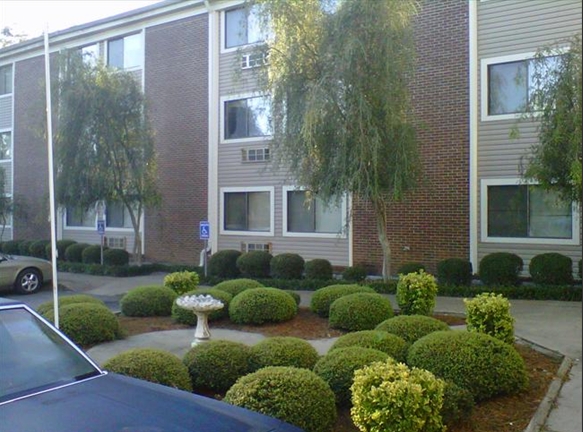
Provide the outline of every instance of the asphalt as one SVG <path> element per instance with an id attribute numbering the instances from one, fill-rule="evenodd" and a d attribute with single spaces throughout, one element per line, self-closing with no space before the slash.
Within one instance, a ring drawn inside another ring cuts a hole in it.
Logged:
<path id="1" fill-rule="evenodd" d="M 583 376 L 581 363 L 582 349 L 582 302 L 511 300 L 511 312 L 515 320 L 515 334 L 518 339 L 540 350 L 563 359 L 559 375 L 553 383 L 526 431 L 531 432 L 583 432 L 582 417 L 582 382 Z M 119 310 L 119 299 L 129 290 L 138 286 L 162 284 L 165 273 L 160 273 L 144 276 L 121 278 L 69 273 L 58 273 L 59 297 L 80 293 L 89 294 L 101 299 L 114 311 Z M 134 336 L 121 340 L 102 344 L 88 350 L 88 355 L 100 364 L 120 352 L 137 347 L 152 347 L 164 349 L 181 356 L 189 349 L 194 338 L 194 329 L 155 332 Z M 263 339 L 264 335 L 223 329 L 214 329 L 210 325 L 211 339 L 224 339 L 242 342 L 252 345 Z M 465 309 L 462 298 L 437 297 L 435 313 L 465 314 Z M 48 300 L 52 300 L 54 293 L 49 285 L 38 293 L 26 296 L 2 295 L 11 298 L 17 298 L 34 308 Z M 334 338 L 309 341 L 323 355 L 334 342 Z M 299 291 L 302 306 L 309 306 L 311 291 Z M 394 296 L 388 295 L 392 302 L 396 304 Z"/>

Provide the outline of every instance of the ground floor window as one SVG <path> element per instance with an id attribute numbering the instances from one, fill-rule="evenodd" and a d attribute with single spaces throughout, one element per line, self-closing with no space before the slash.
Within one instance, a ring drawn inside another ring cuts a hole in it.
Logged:
<path id="1" fill-rule="evenodd" d="M 268 189 L 259 189 L 255 188 L 248 190 L 244 190 L 236 188 L 223 189 L 222 200 L 223 216 L 222 231 L 226 233 L 237 232 L 243 232 L 264 233 L 271 234 L 273 229 L 272 224 L 272 191 Z"/>
<path id="2" fill-rule="evenodd" d="M 95 228 L 97 217 L 96 207 L 92 206 L 87 209 L 69 206 L 66 210 L 66 223 L 67 227 L 74 227 Z M 128 211 L 124 204 L 119 202 L 109 202 L 105 207 L 104 215 L 106 222 L 106 226 L 110 228 L 131 228 L 132 226 L 131 219 Z"/>
<path id="3" fill-rule="evenodd" d="M 307 233 L 328 234 L 337 235 L 343 232 L 344 221 L 345 205 L 344 200 L 331 200 L 328 204 L 318 197 L 312 195 L 309 191 L 284 188 L 284 204 L 285 218 L 284 229 L 286 234 L 301 233 Z"/>

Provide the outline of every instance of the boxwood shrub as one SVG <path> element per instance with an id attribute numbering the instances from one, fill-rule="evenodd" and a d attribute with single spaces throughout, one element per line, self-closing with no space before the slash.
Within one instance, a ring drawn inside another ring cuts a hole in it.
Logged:
<path id="1" fill-rule="evenodd" d="M 38 240 L 32 242 L 29 247 L 29 251 L 31 256 L 43 259 L 47 259 L 46 249 L 47 245 L 48 245 L 52 244 L 50 240 Z"/>
<path id="2" fill-rule="evenodd" d="M 78 243 L 74 240 L 68 239 L 60 239 L 62 240 L 57 240 L 56 245 L 58 256 L 58 260 L 64 261 L 65 259 L 65 252 L 68 247 L 73 244 L 74 244 Z M 51 258 L 50 250 L 51 252 L 51 245 L 47 245 L 47 257 Z"/>
<path id="3" fill-rule="evenodd" d="M 30 246 L 35 242 L 31 240 L 23 240 L 25 241 L 21 241 L 18 245 L 18 255 L 25 256 L 31 256 Z"/>
<path id="4" fill-rule="evenodd" d="M 250 251 L 240 255 L 236 261 L 236 265 L 239 270 L 241 275 L 245 278 L 268 278 L 270 275 L 270 264 L 273 257 L 268 251 Z"/>
<path id="5" fill-rule="evenodd" d="M 120 300 L 121 311 L 124 315 L 132 317 L 163 316 L 170 316 L 174 302 L 178 295 L 170 288 L 156 285 L 150 286 L 143 286 L 134 288 L 126 293 Z"/>
<path id="6" fill-rule="evenodd" d="M 305 262 L 303 258 L 299 254 L 291 253 L 283 253 L 273 257 L 270 264 L 272 278 L 287 279 L 300 279 L 303 274 Z"/>
<path id="7" fill-rule="evenodd" d="M 315 348 L 307 341 L 296 337 L 278 336 L 267 338 L 251 347 L 251 366 L 252 370 L 257 370 L 269 366 L 290 366 L 300 368 L 312 369 L 318 360 L 319 355 Z"/>
<path id="8" fill-rule="evenodd" d="M 336 409 L 333 394 L 326 382 L 310 370 L 290 367 L 266 367 L 243 377 L 229 389 L 223 401 L 277 418 L 296 426 L 307 432 L 328 432 L 332 431 L 336 421 Z"/>
<path id="9" fill-rule="evenodd" d="M 126 250 L 122 249 L 105 249 L 103 255 L 104 265 L 113 266 L 121 266 L 128 265 L 130 258 L 130 254 Z"/>
<path id="10" fill-rule="evenodd" d="M 232 299 L 232 295 L 226 292 L 213 288 L 198 288 L 200 289 L 193 290 L 183 294 L 184 296 L 199 295 L 209 295 L 223 303 L 223 308 L 211 312 L 208 316 L 208 320 L 210 321 L 224 318 L 228 316 L 228 305 Z M 174 321 L 180 324 L 192 326 L 196 325 L 197 321 L 197 317 L 193 311 L 181 307 L 177 305 L 176 300 L 172 307 L 171 315 Z"/>
<path id="11" fill-rule="evenodd" d="M 239 278 L 235 279 L 221 282 L 213 286 L 213 288 L 226 292 L 232 295 L 233 297 L 242 292 L 248 289 L 253 288 L 257 288 L 265 286 L 261 283 L 252 279 L 244 278 Z"/>
<path id="12" fill-rule="evenodd" d="M 9 255 L 18 255 L 19 253 L 19 247 L 23 240 L 9 240 L 2 243 L 2 252 Z"/>
<path id="13" fill-rule="evenodd" d="M 101 254 L 102 249 L 101 245 L 90 245 L 82 250 L 81 257 L 82 255 L 82 262 L 85 264 L 101 264 Z M 103 251 L 108 250 L 104 246 Z"/>
<path id="14" fill-rule="evenodd" d="M 517 255 L 513 253 L 503 252 L 495 252 L 487 255 L 483 257 L 479 264 L 479 277 L 483 284 L 487 285 L 512 286 L 517 286 L 520 282 L 519 275 L 523 268 L 523 260 Z"/>
<path id="15" fill-rule="evenodd" d="M 534 283 L 545 285 L 569 285 L 573 284 L 573 263 L 571 258 L 559 253 L 543 253 L 532 258 L 529 264 L 529 271 Z"/>
<path id="16" fill-rule="evenodd" d="M 71 304 L 80 303 L 90 303 L 97 304 L 101 305 L 105 307 L 105 303 L 101 300 L 93 296 L 86 294 L 74 294 L 72 295 L 64 296 L 60 296 L 58 301 L 59 307 Z M 36 310 L 40 315 L 45 315 L 47 311 L 54 311 L 54 303 L 51 299 L 51 301 L 44 302 L 37 306 Z"/>
<path id="17" fill-rule="evenodd" d="M 329 260 L 325 259 L 314 259 L 305 263 L 305 275 L 306 279 L 315 279 L 328 280 L 332 279 L 333 275 L 333 269 L 331 264 Z"/>
<path id="18" fill-rule="evenodd" d="M 444 398 L 441 413 L 443 423 L 450 427 L 462 421 L 464 421 L 470 418 L 475 406 L 474 399 L 471 392 L 457 385 L 451 381 L 445 381 Z"/>
<path id="19" fill-rule="evenodd" d="M 232 321 L 239 324 L 262 324 L 266 322 L 281 322 L 291 320 L 297 313 L 298 307 L 292 296 L 285 291 L 272 288 L 253 288 L 242 292 L 234 297 L 229 305 L 229 316 Z"/>
<path id="20" fill-rule="evenodd" d="M 356 293 L 341 297 L 333 302 L 330 307 L 329 314 L 329 325 L 333 328 L 342 329 L 350 331 L 369 330 L 373 329 L 380 323 L 385 320 L 394 316 L 394 312 L 389 298 L 383 295 L 375 293 Z"/>
<path id="21" fill-rule="evenodd" d="M 426 335 L 438 331 L 448 331 L 450 328 L 447 323 L 437 319 L 423 315 L 400 315 L 388 319 L 382 322 L 375 327 L 375 329 L 387 332 L 399 336 L 407 342 L 412 343 Z"/>
<path id="22" fill-rule="evenodd" d="M 403 264 L 398 268 L 397 273 L 399 275 L 406 275 L 412 273 L 417 273 L 422 270 L 426 272 L 426 268 L 424 264 L 417 262 L 408 262 Z"/>
<path id="23" fill-rule="evenodd" d="M 366 279 L 367 275 L 366 269 L 362 266 L 352 266 L 346 267 L 342 273 L 342 279 L 345 280 L 355 282 L 360 282 Z"/>
<path id="24" fill-rule="evenodd" d="M 368 293 L 376 293 L 373 289 L 368 287 L 354 284 L 350 285 L 344 284 L 337 284 L 324 287 L 317 290 L 313 293 L 310 304 L 310 309 L 321 317 L 328 317 L 330 306 L 333 302 L 341 297 L 352 294 L 361 292 Z"/>
<path id="25" fill-rule="evenodd" d="M 437 278 L 439 283 L 444 285 L 465 286 L 471 285 L 472 279 L 472 266 L 471 262 L 465 259 L 457 258 L 449 258 L 439 262 L 437 266 Z"/>
<path id="26" fill-rule="evenodd" d="M 235 278 L 240 276 L 240 272 L 237 267 L 236 262 L 241 253 L 240 251 L 227 249 L 214 253 L 209 259 L 207 267 L 208 275 L 211 276 L 223 278 Z"/>
<path id="27" fill-rule="evenodd" d="M 76 263 L 82 263 L 82 253 L 84 249 L 91 245 L 84 243 L 75 243 L 68 246 L 65 250 L 65 254 L 64 256 L 66 261 Z"/>
<path id="28" fill-rule="evenodd" d="M 393 334 L 378 330 L 364 330 L 348 333 L 341 336 L 331 346 L 330 351 L 336 349 L 357 346 L 367 348 L 371 348 L 385 353 L 396 360 L 400 362 L 406 361 L 406 356 L 409 345 L 403 338 Z"/>
<path id="29" fill-rule="evenodd" d="M 120 353 L 111 358 L 104 363 L 103 368 L 108 371 L 156 383 L 186 391 L 192 391 L 192 386 L 188 370 L 181 360 L 173 354 L 162 349 L 148 348 L 135 348 Z"/>

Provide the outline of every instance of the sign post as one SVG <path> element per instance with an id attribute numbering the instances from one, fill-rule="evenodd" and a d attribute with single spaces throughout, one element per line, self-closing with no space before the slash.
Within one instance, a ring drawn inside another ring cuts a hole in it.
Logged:
<path id="1" fill-rule="evenodd" d="M 207 260 L 208 241 L 210 237 L 210 225 L 208 221 L 200 221 L 199 226 L 199 238 L 204 241 L 204 276 L 208 277 L 207 264 L 208 258 Z"/>
<path id="2" fill-rule="evenodd" d="M 103 260 L 104 244 L 105 224 L 105 220 L 103 219 L 98 219 L 97 222 L 97 232 L 98 232 L 100 236 L 101 252 L 101 265 L 103 265 Z"/>

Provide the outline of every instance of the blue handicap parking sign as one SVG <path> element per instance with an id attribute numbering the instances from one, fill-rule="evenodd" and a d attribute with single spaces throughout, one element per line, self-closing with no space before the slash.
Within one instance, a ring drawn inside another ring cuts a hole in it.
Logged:
<path id="1" fill-rule="evenodd" d="M 200 239 L 203 240 L 208 240 L 210 237 L 210 225 L 208 221 L 201 221 L 199 224 L 199 229 Z"/>
<path id="2" fill-rule="evenodd" d="M 105 220 L 97 220 L 97 230 L 99 234 L 104 234 L 105 232 Z"/>

